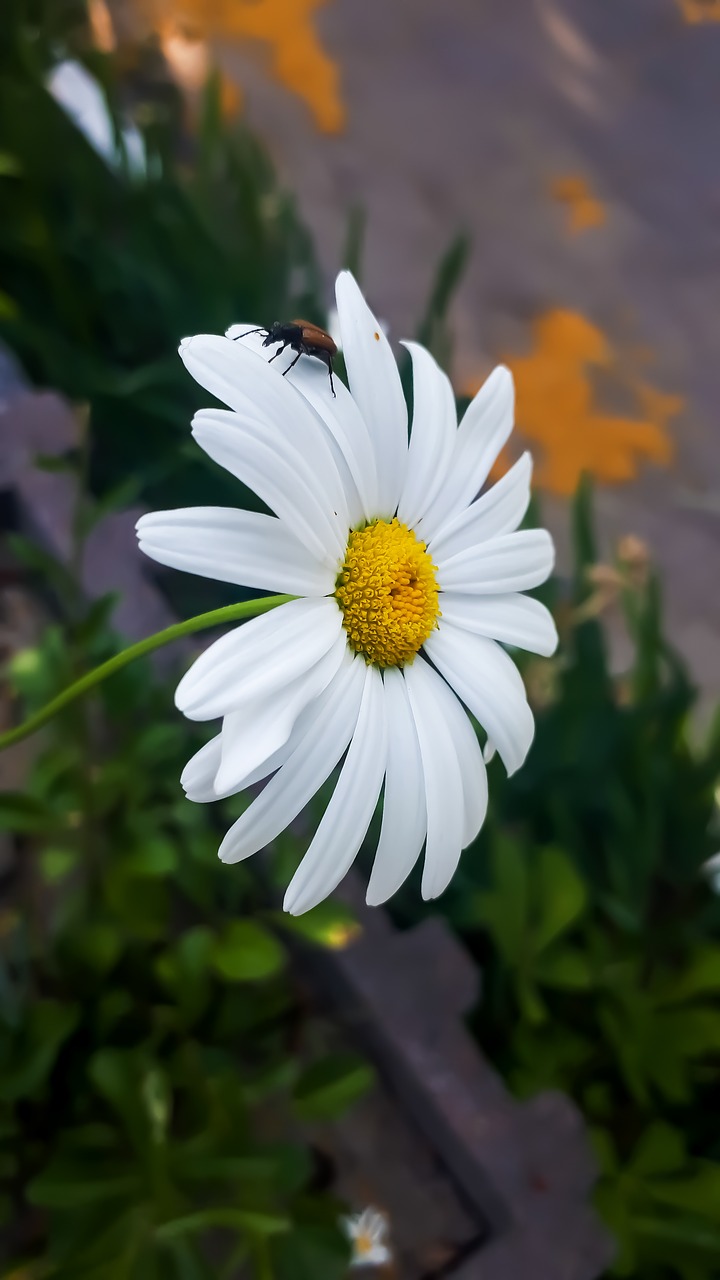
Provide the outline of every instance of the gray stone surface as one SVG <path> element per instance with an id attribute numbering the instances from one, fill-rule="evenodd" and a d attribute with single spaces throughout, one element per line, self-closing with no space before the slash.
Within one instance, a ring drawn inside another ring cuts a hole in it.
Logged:
<path id="1" fill-rule="evenodd" d="M 672 471 L 645 467 L 636 483 L 602 491 L 597 503 L 607 544 L 618 531 L 645 535 L 665 575 L 671 631 L 712 701 L 720 697 L 720 596 L 713 588 L 720 566 L 720 332 L 717 319 L 720 290 L 720 149 L 717 144 L 720 24 L 683 24 L 677 0 L 411 0 L 333 0 L 316 18 L 323 43 L 340 67 L 349 123 L 341 136 L 318 136 L 305 106 L 267 77 L 262 47 L 223 48 L 219 55 L 245 86 L 248 120 L 267 141 L 285 180 L 297 193 L 330 278 L 339 262 L 348 206 L 360 202 L 369 213 L 364 285 L 377 312 L 388 319 L 394 338 L 413 333 L 438 258 L 457 228 L 467 228 L 474 240 L 474 255 L 452 312 L 457 338 L 456 382 L 459 386 L 505 353 L 528 350 L 532 318 L 556 305 L 581 312 L 621 350 L 646 346 L 653 354 L 646 381 L 685 400 L 685 409 L 670 427 L 677 451 Z M 553 179 L 568 174 L 583 176 L 606 209 L 605 224 L 573 237 L 565 229 L 566 212 L 549 194 Z M 565 503 L 546 502 L 546 518 L 565 547 Z"/>
<path id="2" fill-rule="evenodd" d="M 45 469 L 34 464 L 35 456 L 60 457 L 78 445 L 78 425 L 69 405 L 56 394 L 48 392 L 37 393 L 20 388 L 17 370 L 3 382 L 5 368 L 13 368 L 2 363 L 0 367 L 0 489 L 15 493 L 24 529 L 62 560 L 71 556 L 73 515 L 76 499 L 76 482 L 71 472 Z M 140 639 L 177 621 L 160 594 L 146 576 L 133 529 L 140 510 L 128 510 L 108 515 L 92 529 L 85 546 L 82 567 L 83 585 L 92 599 L 114 591 L 119 597 L 113 612 L 113 624 L 130 640 Z M 183 642 L 155 655 L 155 662 L 176 664 Z"/>
<path id="3" fill-rule="evenodd" d="M 585 1280 L 600 1275 L 613 1256 L 614 1245 L 587 1204 L 597 1172 L 579 1112 L 564 1094 L 545 1093 L 522 1105 L 513 1100 L 462 1024 L 464 1016 L 478 1000 L 478 972 L 470 958 L 442 921 L 433 917 L 408 932 L 396 933 L 383 910 L 365 908 L 360 880 L 352 871 L 338 891 L 358 916 L 363 933 L 345 949 L 316 961 L 317 982 L 330 990 L 350 1029 L 370 1048 L 382 1074 L 476 1215 L 480 1239 L 457 1274 L 519 1280 Z"/>

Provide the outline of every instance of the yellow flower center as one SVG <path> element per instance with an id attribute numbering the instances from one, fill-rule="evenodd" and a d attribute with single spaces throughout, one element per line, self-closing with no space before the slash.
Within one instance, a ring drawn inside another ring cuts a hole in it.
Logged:
<path id="1" fill-rule="evenodd" d="M 360 1257 L 364 1257 L 373 1252 L 375 1244 L 375 1241 L 369 1232 L 360 1232 L 356 1238 L 354 1243 L 356 1256 Z"/>
<path id="2" fill-rule="evenodd" d="M 424 542 L 419 541 L 409 528 L 396 518 L 389 522 L 378 520 L 350 533 L 343 565 L 337 579 L 335 594 L 343 614 L 343 623 L 351 648 L 364 656 L 366 661 L 383 667 L 398 666 L 411 662 L 436 625 L 439 614 L 436 571 Z"/>

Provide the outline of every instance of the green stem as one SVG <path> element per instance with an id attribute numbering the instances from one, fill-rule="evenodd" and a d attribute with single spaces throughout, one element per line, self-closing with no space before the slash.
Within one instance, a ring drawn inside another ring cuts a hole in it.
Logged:
<path id="1" fill-rule="evenodd" d="M 274 595 L 235 604 L 207 612 L 171 626 L 140 641 L 117 654 L 98 667 L 84 675 L 24 722 L 0 736 L 0 752 L 33 733 L 71 703 L 105 680 L 137 659 L 177 639 L 200 630 L 250 618 L 297 598 L 290 595 Z"/>

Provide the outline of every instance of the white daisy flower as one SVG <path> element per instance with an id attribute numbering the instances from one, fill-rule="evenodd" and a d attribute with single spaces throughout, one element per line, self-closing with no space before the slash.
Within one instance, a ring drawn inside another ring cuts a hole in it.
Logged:
<path id="1" fill-rule="evenodd" d="M 352 1246 L 351 1266 L 382 1266 L 392 1261 L 392 1253 L 385 1242 L 389 1231 L 389 1224 L 385 1215 L 372 1207 L 368 1207 L 360 1213 L 342 1218 L 341 1225 Z"/>
<path id="2" fill-rule="evenodd" d="M 134 125 L 128 124 L 122 130 L 122 140 L 125 151 L 125 158 L 118 143 L 114 125 L 104 92 L 98 82 L 82 64 L 74 60 L 66 59 L 55 66 L 47 77 L 46 86 L 50 94 L 93 148 L 113 170 L 122 170 L 126 161 L 130 174 L 141 177 L 146 174 L 147 165 L 144 141 L 141 134 Z"/>
<path id="3" fill-rule="evenodd" d="M 337 380 L 333 398 L 325 365 L 305 356 L 283 377 L 288 358 L 273 361 L 254 325 L 234 326 L 226 336 L 198 336 L 182 342 L 180 355 L 195 379 L 229 408 L 201 410 L 193 420 L 193 435 L 209 456 L 254 490 L 276 515 L 221 508 L 194 508 L 148 514 L 137 523 L 141 549 L 160 563 L 222 581 L 300 597 L 227 633 L 196 660 L 177 688 L 176 705 L 191 720 L 223 719 L 220 732 L 190 760 L 181 778 L 189 799 L 208 802 L 269 778 L 263 790 L 230 829 L 219 848 L 222 861 L 234 863 L 265 847 L 296 817 L 342 760 L 336 787 L 312 842 L 286 893 L 285 910 L 302 914 L 335 890 L 357 855 L 384 785 L 382 825 L 366 899 L 381 904 L 402 885 L 424 848 L 423 897 L 441 895 L 486 816 L 487 782 L 483 756 L 467 711 L 479 720 L 510 774 L 523 763 L 535 729 L 521 677 L 503 644 L 549 656 L 558 643 L 553 619 L 543 604 L 520 593 L 545 581 L 553 567 L 553 544 L 546 530 L 517 530 L 530 500 L 531 460 L 525 453 L 500 481 L 477 497 L 513 427 L 513 383 L 508 369 L 496 368 L 470 405 L 458 429 L 451 382 L 424 348 L 408 341 L 414 380 L 412 435 L 397 366 L 386 338 L 349 272 L 337 280 L 337 302 L 350 390 Z"/>

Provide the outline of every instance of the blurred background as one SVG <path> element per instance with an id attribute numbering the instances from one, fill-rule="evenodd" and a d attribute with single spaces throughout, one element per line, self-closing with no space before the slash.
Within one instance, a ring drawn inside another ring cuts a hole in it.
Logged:
<path id="1" fill-rule="evenodd" d="M 510 781 L 492 764 L 490 818 L 447 893 L 428 909 L 414 877 L 387 909 L 367 913 L 354 875 L 331 902 L 296 920 L 282 917 L 278 901 L 317 818 L 312 814 L 256 860 L 228 870 L 216 862 L 218 834 L 247 801 L 242 796 L 207 810 L 183 800 L 178 773 L 201 738 L 172 708 L 172 681 L 199 646 L 188 644 L 126 671 L 0 761 L 0 1277 L 69 1280 L 335 1280 L 355 1264 L 408 1280 L 637 1276 L 647 1280 L 712 1280 L 720 1274 L 720 883 L 719 556 L 720 28 L 719 0 L 529 0 L 511 5 L 444 0 L 4 0 L 0 37 L 0 724 L 7 728 L 129 640 L 238 597 L 227 587 L 140 564 L 132 527 L 141 510 L 196 504 L 258 505 L 192 445 L 188 422 L 203 400 L 175 354 L 181 336 L 301 315 L 332 328 L 333 276 L 349 265 L 393 341 L 418 336 L 451 375 L 461 410 L 498 360 L 511 367 L 517 387 L 517 430 L 497 474 L 526 446 L 535 458 L 536 500 L 528 522 L 549 525 L 559 546 L 557 577 L 541 592 L 559 622 L 561 650 L 549 661 L 518 655 L 538 724 L 527 766 Z M 370 1205 L 380 1211 L 378 1237 L 343 1220 Z"/>

